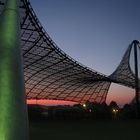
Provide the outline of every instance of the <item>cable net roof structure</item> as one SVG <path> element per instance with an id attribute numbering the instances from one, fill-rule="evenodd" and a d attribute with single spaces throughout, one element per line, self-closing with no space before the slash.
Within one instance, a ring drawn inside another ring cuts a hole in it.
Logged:
<path id="1" fill-rule="evenodd" d="M 134 46 L 134 40 L 129 46 L 124 55 L 119 65 L 115 71 L 109 76 L 110 79 L 116 83 L 119 83 L 125 86 L 132 87 L 130 88 L 135 88 L 135 75 L 131 68 L 130 63 L 130 57 L 131 51 Z M 138 44 L 138 49 L 140 45 L 140 44 Z M 138 85 L 140 89 L 140 84 L 139 85 L 138 83 Z M 139 78 L 139 83 L 140 83 L 140 79 Z"/>
<path id="2" fill-rule="evenodd" d="M 61 50 L 54 42 L 51 38 L 45 31 L 35 14 L 28 0 L 20 0 L 20 6 L 19 10 L 20 14 L 21 32 L 21 45 L 23 53 L 24 65 L 24 73 L 27 99 L 48 99 L 61 100 L 72 101 L 82 103 L 86 101 L 102 103 L 105 102 L 110 85 L 112 81 L 118 83 L 134 88 L 134 75 L 129 67 L 128 63 L 130 55 L 131 47 L 128 48 L 121 63 L 117 69 L 112 75 L 108 77 L 93 70 L 81 64 L 73 59 Z M 6 0 L 0 0 L 0 14 L 2 11 Z"/>
<path id="3" fill-rule="evenodd" d="M 126 85 L 134 88 L 135 86 L 135 78 L 133 73 L 130 67 L 129 58 L 130 60 L 130 54 L 132 49 L 132 45 L 129 45 L 129 46 L 124 55 L 122 60 L 117 68 L 110 76 L 111 79 L 117 81 L 115 82 L 122 83 L 124 85 Z"/>

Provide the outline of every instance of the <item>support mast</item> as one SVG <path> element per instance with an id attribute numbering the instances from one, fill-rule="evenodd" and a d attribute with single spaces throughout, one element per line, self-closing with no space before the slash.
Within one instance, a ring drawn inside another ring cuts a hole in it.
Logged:
<path id="1" fill-rule="evenodd" d="M 134 56 L 135 70 L 135 91 L 136 105 L 136 116 L 139 117 L 140 117 L 139 115 L 140 115 L 139 99 L 139 87 L 138 83 L 139 85 L 138 80 L 139 80 L 138 75 L 138 62 L 137 49 L 139 42 L 136 40 L 133 41 L 134 47 Z"/>
<path id="2" fill-rule="evenodd" d="M 3 12 L 0 16 L 0 140 L 28 140 L 28 125 L 27 110 L 26 101 L 25 90 L 23 74 L 23 65 L 21 52 L 20 39 L 20 28 L 19 7 L 19 0 L 6 0 Z"/>

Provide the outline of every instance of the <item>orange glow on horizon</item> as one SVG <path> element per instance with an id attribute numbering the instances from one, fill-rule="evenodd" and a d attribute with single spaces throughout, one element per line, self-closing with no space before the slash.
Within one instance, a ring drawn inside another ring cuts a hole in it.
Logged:
<path id="1" fill-rule="evenodd" d="M 51 106 L 64 105 L 73 105 L 78 103 L 75 102 L 68 101 L 58 100 L 27 100 L 27 104 L 39 104 Z"/>
<path id="2" fill-rule="evenodd" d="M 118 102 L 116 103 L 120 106 L 124 106 L 122 105 L 127 104 L 131 103 L 131 102 L 135 95 L 134 92 L 135 92 L 134 89 L 133 89 L 123 86 L 116 84 L 113 83 L 110 88 L 108 93 L 106 103 L 109 104 L 110 104 L 111 100 L 112 101 Z"/>

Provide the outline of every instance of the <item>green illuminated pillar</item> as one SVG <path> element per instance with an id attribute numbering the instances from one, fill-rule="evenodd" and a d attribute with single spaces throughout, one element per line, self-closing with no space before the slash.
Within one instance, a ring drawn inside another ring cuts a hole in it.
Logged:
<path id="1" fill-rule="evenodd" d="M 7 0 L 5 4 L 4 10 L 0 16 L 0 140 L 28 140 L 28 123 L 27 112 L 26 101 L 24 84 L 23 73 L 23 67 L 21 54 L 20 39 L 20 27 L 19 10 L 18 12 L 19 6 L 18 7 L 19 0 Z"/>

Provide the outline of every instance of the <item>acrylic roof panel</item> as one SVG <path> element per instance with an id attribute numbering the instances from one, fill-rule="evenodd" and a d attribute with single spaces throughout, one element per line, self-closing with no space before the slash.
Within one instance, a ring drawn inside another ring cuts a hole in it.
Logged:
<path id="1" fill-rule="evenodd" d="M 30 99 L 49 99 L 66 100 L 80 102 L 84 102 L 87 100 L 92 101 L 103 102 L 105 101 L 107 92 L 111 82 L 105 82 L 106 77 L 80 64 L 67 55 L 60 49 L 57 46 L 45 31 L 38 20 L 29 3 L 26 0 L 21 3 L 20 13 L 21 17 L 21 40 L 22 40 L 21 44 L 23 49 L 24 61 L 24 71 L 26 88 L 27 98 Z M 99 79 L 104 80 L 99 82 Z"/>

